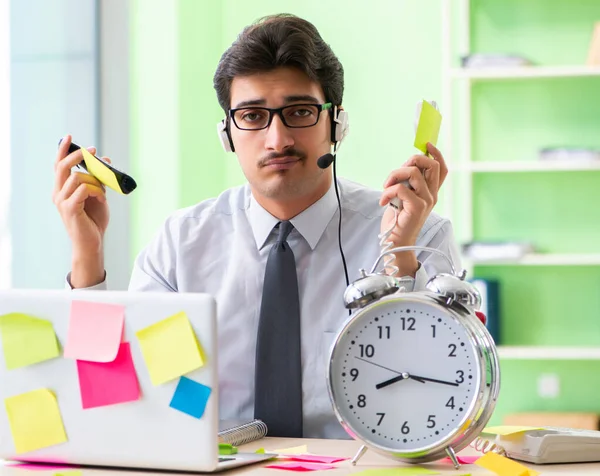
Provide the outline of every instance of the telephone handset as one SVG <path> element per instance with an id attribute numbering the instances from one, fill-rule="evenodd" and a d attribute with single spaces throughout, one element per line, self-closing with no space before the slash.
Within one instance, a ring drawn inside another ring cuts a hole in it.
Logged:
<path id="1" fill-rule="evenodd" d="M 600 461 L 600 431 L 553 427 L 545 427 L 532 429 L 516 433 L 501 435 L 488 433 L 484 430 L 474 444 L 475 449 L 483 452 L 492 451 L 502 454 L 510 458 L 537 464 L 560 463 L 595 462 Z"/>

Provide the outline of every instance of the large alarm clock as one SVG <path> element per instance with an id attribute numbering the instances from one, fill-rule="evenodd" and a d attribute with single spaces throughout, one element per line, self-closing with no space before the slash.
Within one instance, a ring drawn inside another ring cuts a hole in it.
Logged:
<path id="1" fill-rule="evenodd" d="M 368 274 L 361 270 L 363 276 L 348 287 L 344 296 L 346 307 L 355 309 L 338 333 L 331 349 L 328 367 L 328 390 L 336 416 L 349 435 L 364 444 L 351 463 L 356 463 L 368 448 L 398 460 L 411 463 L 429 462 L 449 456 L 458 469 L 456 453 L 471 443 L 485 427 L 495 407 L 500 385 L 498 355 L 492 338 L 476 313 L 481 303 L 480 295 L 475 287 L 464 279 L 466 273 L 439 274 L 428 282 L 426 291 L 404 293 L 401 280 L 389 275 Z M 441 253 L 437 250 L 418 247 L 403 247 L 396 250 L 421 249 Z"/>

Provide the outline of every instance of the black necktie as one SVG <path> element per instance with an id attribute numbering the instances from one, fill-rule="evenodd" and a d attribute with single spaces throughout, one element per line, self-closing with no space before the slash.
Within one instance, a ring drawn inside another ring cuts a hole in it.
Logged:
<path id="1" fill-rule="evenodd" d="M 299 295 L 294 254 L 286 240 L 293 227 L 290 222 L 284 221 L 279 223 L 279 235 L 276 243 L 272 246 L 267 260 L 257 338 L 255 381 L 255 417 L 264 421 L 268 428 L 268 435 L 280 437 L 302 437 L 302 398 Z"/>

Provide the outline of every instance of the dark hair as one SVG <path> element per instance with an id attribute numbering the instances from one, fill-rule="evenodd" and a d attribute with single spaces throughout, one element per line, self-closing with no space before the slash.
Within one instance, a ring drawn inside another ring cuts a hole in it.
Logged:
<path id="1" fill-rule="evenodd" d="M 219 103 L 226 113 L 230 107 L 230 90 L 232 81 L 235 77 L 270 71 L 280 67 L 295 67 L 302 71 L 312 80 L 320 84 L 324 92 L 325 100 L 335 105 L 341 105 L 344 86 L 343 69 L 342 65 L 328 44 L 324 42 L 318 31 L 312 23 L 291 14 L 279 14 L 261 18 L 243 30 L 231 46 L 223 53 L 214 76 L 213 82 Z"/>

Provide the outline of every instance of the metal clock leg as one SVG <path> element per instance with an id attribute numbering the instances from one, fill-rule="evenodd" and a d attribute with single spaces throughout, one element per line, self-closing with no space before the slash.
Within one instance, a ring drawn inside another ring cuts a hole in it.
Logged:
<path id="1" fill-rule="evenodd" d="M 452 447 L 447 447 L 446 449 L 446 453 L 451 460 L 455 468 L 455 469 L 459 469 L 461 465 L 458 461 L 456 454 Z"/>
<path id="2" fill-rule="evenodd" d="M 356 465 L 357 461 L 362 457 L 367 450 L 368 449 L 366 445 L 362 445 L 352 460 L 351 463 L 353 466 Z"/>

